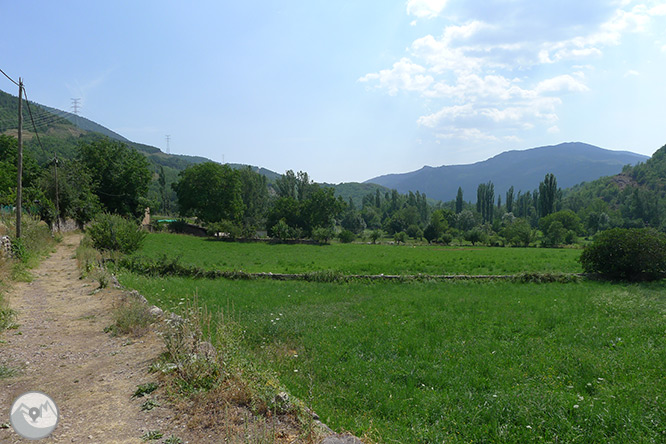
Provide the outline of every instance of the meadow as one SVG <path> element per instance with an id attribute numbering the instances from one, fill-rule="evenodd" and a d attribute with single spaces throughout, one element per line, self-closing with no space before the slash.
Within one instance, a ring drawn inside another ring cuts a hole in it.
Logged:
<path id="1" fill-rule="evenodd" d="M 162 256 L 179 257 L 182 263 L 197 266 L 211 270 L 286 273 L 303 273 L 317 271 L 334 271 L 346 274 L 465 274 L 485 275 L 512 274 L 526 272 L 557 273 L 578 273 L 583 270 L 577 260 L 581 250 L 571 249 L 503 248 L 413 245 L 364 244 L 298 245 L 224 242 L 189 236 L 164 233 L 156 233 L 148 236 L 138 255 L 155 259 Z"/>
<path id="2" fill-rule="evenodd" d="M 124 285 L 137 289 L 152 302 L 177 312 L 195 292 L 201 303 L 235 318 L 244 330 L 243 343 L 259 365 L 276 372 L 281 382 L 296 396 L 308 403 L 331 427 L 382 442 L 663 442 L 666 437 L 666 380 L 663 376 L 663 364 L 666 360 L 666 303 L 663 284 L 614 284 L 585 281 L 568 283 L 526 284 L 499 281 L 339 283 L 213 280 L 147 277 L 125 272 L 118 277 Z M 340 245 L 336 252 L 353 249 L 352 259 L 328 258 L 329 264 L 337 261 L 352 270 L 362 265 L 358 248 L 376 248 L 363 245 Z M 499 260 L 502 254 L 512 255 L 519 249 L 496 249 L 498 264 L 512 262 Z M 221 249 L 245 248 L 247 244 L 210 243 Z M 544 260 L 536 256 L 531 260 L 538 270 Z M 265 257 L 267 267 L 276 264 L 274 257 Z M 412 248 L 383 246 L 407 252 Z M 542 250 L 522 250 L 538 255 Z M 151 234 L 147 247 L 156 239 Z"/>

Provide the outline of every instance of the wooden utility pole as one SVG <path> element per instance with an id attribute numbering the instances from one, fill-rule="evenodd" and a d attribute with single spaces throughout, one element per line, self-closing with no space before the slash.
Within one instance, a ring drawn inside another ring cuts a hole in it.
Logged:
<path id="1" fill-rule="evenodd" d="M 18 144 L 17 167 L 18 172 L 17 175 L 17 187 L 16 210 L 16 237 L 18 240 L 21 236 L 21 224 L 22 202 L 22 192 L 23 152 L 22 129 L 22 102 L 23 86 L 22 79 L 19 77 L 18 114 Z"/>
<path id="2" fill-rule="evenodd" d="M 56 217 L 56 229 L 59 233 L 60 229 L 60 220 L 59 197 L 58 177 L 57 173 L 58 163 L 57 152 L 54 155 L 54 168 L 55 190 L 55 195 Z"/>

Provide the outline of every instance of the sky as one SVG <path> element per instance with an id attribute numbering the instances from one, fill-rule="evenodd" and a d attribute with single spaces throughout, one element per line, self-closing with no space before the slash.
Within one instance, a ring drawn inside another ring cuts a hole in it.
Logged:
<path id="1" fill-rule="evenodd" d="M 666 0 L 259 0 L 225 1 L 116 0 L 74 1 L 0 0 L 3 22 L 0 28 L 0 68 L 13 78 L 22 77 L 30 100 L 71 112 L 73 98 L 80 98 L 80 114 L 136 142 L 152 145 L 166 151 L 168 134 L 171 153 L 205 156 L 219 162 L 253 164 L 281 173 L 287 170 L 306 171 L 315 181 L 334 183 L 366 180 L 379 175 L 412 171 L 423 167 L 480 162 L 504 151 L 577 141 L 615 150 L 625 150 L 650 155 L 666 143 L 665 105 L 666 93 Z M 15 86 L 0 76 L 0 90 L 17 94 Z"/>

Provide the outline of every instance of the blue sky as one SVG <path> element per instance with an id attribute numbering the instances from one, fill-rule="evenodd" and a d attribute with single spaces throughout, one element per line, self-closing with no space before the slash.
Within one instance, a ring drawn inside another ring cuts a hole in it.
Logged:
<path id="1" fill-rule="evenodd" d="M 171 135 L 171 152 L 205 156 L 217 161 L 254 164 L 282 173 L 287 169 L 307 171 L 318 182 L 362 181 L 381 174 L 410 171 L 423 167 L 477 162 L 509 149 L 521 149 L 569 141 L 582 141 L 610 149 L 632 151 L 650 155 L 666 143 L 663 107 L 666 102 L 666 1 L 640 0 L 406 0 L 154 1 L 0 1 L 3 23 L 0 33 L 0 67 L 12 77 L 23 77 L 30 100 L 70 111 L 72 98 L 81 98 L 81 114 L 137 142 L 166 149 L 165 135 Z M 0 77 L 0 89 L 17 94 L 13 85 Z"/>

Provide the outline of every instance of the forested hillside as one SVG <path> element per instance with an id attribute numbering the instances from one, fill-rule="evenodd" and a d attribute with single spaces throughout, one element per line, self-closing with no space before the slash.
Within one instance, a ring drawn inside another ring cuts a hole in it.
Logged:
<path id="1" fill-rule="evenodd" d="M 652 157 L 645 162 L 632 167 L 628 166 L 618 175 L 603 178 L 573 187 L 565 193 L 564 200 L 567 207 L 580 214 L 589 227 L 593 227 L 599 224 L 603 227 L 610 226 L 637 227 L 649 226 L 663 230 L 666 228 L 666 145 L 654 153 Z"/>

